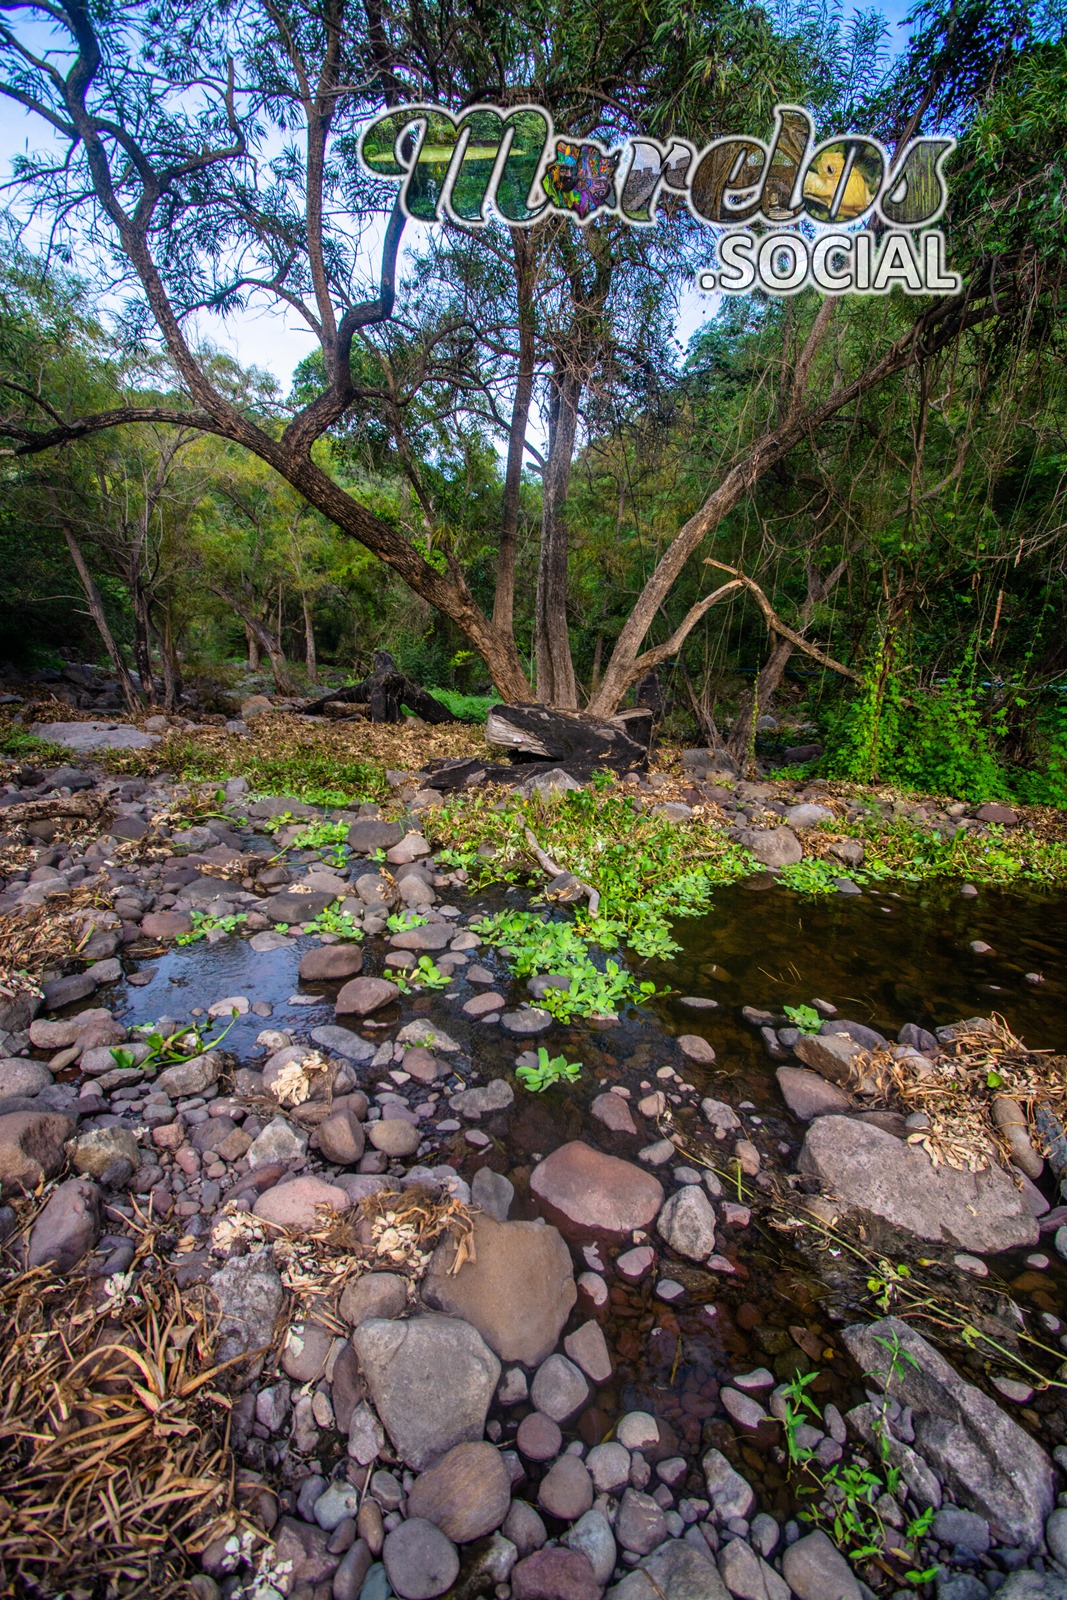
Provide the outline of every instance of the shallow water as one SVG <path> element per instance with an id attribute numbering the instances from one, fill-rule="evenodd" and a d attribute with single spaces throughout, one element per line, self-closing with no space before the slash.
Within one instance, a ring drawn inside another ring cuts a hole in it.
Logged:
<path id="1" fill-rule="evenodd" d="M 482 1163 L 506 1173 L 517 1187 L 513 1216 L 533 1216 L 526 1183 L 533 1164 L 557 1146 L 578 1136 L 628 1159 L 658 1134 L 648 1122 L 639 1141 L 613 1136 L 589 1115 L 589 1102 L 609 1083 L 624 1083 L 635 1099 L 657 1084 L 656 1068 L 672 1064 L 685 1081 L 736 1106 L 749 1101 L 750 1129 L 791 1170 L 804 1133 L 785 1108 L 760 1036 L 740 1018 L 742 1004 L 772 1010 L 818 997 L 893 1036 L 906 1021 L 931 1027 L 995 1009 L 1031 1047 L 1067 1052 L 1067 899 L 1062 894 L 984 890 L 973 900 L 949 885 L 879 889 L 854 897 L 803 898 L 761 879 L 719 890 L 708 915 L 675 925 L 682 951 L 670 962 L 648 963 L 642 973 L 674 993 L 615 1023 L 555 1028 L 544 1041 L 586 1067 L 580 1082 L 534 1097 L 517 1085 L 513 1110 L 484 1125 L 493 1143 L 474 1152 L 461 1133 L 442 1139 L 441 1155 L 469 1178 Z M 854 1372 L 835 1348 L 834 1328 L 859 1313 L 878 1314 L 866 1282 L 870 1268 L 833 1241 L 779 1227 L 781 1214 L 758 1205 L 750 1229 L 722 1229 L 721 1247 L 736 1268 L 730 1277 L 673 1265 L 667 1270 L 687 1288 L 684 1300 L 671 1306 L 656 1297 L 654 1277 L 635 1287 L 613 1285 L 607 1331 L 618 1365 L 581 1425 L 595 1443 L 622 1409 L 647 1408 L 673 1427 L 686 1454 L 719 1443 L 760 1484 L 766 1506 L 783 1513 L 795 1508 L 783 1471 L 761 1441 L 736 1437 L 717 1399 L 731 1373 L 767 1365 L 779 1380 L 820 1366 L 816 1394 L 845 1406 L 863 1397 Z M 122 990 L 129 1022 L 186 1017 L 230 994 L 270 1003 L 272 1016 L 239 1018 L 225 1045 L 247 1061 L 262 1027 L 309 1029 L 332 1020 L 333 985 L 316 985 L 314 1005 L 290 1004 L 303 991 L 296 969 L 308 939 L 264 955 L 233 938 L 172 950 L 152 963 L 151 983 Z M 989 1279 L 976 1283 L 952 1266 L 952 1250 L 915 1243 L 907 1259 L 923 1256 L 925 1282 L 968 1318 L 1012 1316 L 1010 1303 L 1067 1317 L 1067 1269 L 1044 1238 L 1049 1270 L 1031 1271 L 1022 1251 L 995 1259 Z M 459 1007 L 475 991 L 459 974 L 451 991 L 403 1001 L 403 1019 L 425 1014 L 455 1037 L 482 1078 L 508 1074 L 522 1045 L 493 1026 L 466 1020 Z M 1027 1406 L 1022 1419 L 1050 1445 L 1064 1441 L 1067 1421 L 1055 1390 Z M 700 1068 L 684 1060 L 669 1035 L 700 1033 L 716 1048 L 716 1064 Z M 986 1381 L 988 1364 L 956 1343 L 951 1356 L 973 1381 Z M 705 1127 L 682 1115 L 676 1124 L 705 1154 L 718 1155 Z M 387 1037 L 402 1013 L 394 1007 L 360 1030 L 367 1038 Z M 496 971 L 507 994 L 507 970 L 496 953 L 482 950 L 476 958 Z M 714 998 L 717 1009 L 697 1012 L 679 1004 L 685 994 Z M 364 971 L 380 972 L 380 941 L 369 942 Z M 887 1244 L 875 1233 L 859 1244 L 872 1261 Z M 994 953 L 976 956 L 968 945 L 981 938 Z"/>

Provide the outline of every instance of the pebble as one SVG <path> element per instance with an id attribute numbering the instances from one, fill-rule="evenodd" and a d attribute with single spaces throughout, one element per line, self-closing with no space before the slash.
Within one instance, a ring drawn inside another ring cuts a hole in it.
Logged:
<path id="1" fill-rule="evenodd" d="M 433 1600 L 447 1591 L 457 1579 L 460 1566 L 459 1555 L 453 1542 L 433 1523 L 421 1518 L 414 1518 L 405 1521 L 385 1536 L 382 1552 L 385 1573 L 396 1595 L 402 1600 Z"/>

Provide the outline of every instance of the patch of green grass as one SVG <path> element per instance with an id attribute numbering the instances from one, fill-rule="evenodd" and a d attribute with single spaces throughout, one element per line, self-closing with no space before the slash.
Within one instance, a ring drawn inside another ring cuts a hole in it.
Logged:
<path id="1" fill-rule="evenodd" d="M 70 753 L 60 746 L 39 738 L 28 731 L 24 726 L 12 722 L 0 726 L 0 756 L 15 760 L 30 760 L 51 763 L 69 761 Z"/>
<path id="2" fill-rule="evenodd" d="M 460 720 L 475 723 L 484 723 L 490 707 L 499 703 L 499 696 L 488 696 L 465 694 L 451 689 L 431 688 L 426 691 L 444 705 Z"/>
<path id="3" fill-rule="evenodd" d="M 158 745 L 146 750 L 105 752 L 101 763 L 113 772 L 151 776 L 167 771 L 183 782 L 218 781 L 244 776 L 254 792 L 266 796 L 282 795 L 330 809 L 386 798 L 390 792 L 383 767 L 374 761 L 352 757 L 319 741 L 296 744 L 287 749 L 272 749 L 263 744 L 235 736 L 205 739 L 181 731 L 164 737 Z"/>

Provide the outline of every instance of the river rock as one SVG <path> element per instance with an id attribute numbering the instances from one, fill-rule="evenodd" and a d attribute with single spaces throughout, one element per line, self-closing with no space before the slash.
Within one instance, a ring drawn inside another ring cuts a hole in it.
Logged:
<path id="1" fill-rule="evenodd" d="M 856 1079 L 852 1066 L 856 1058 L 862 1054 L 864 1047 L 844 1034 L 834 1034 L 825 1035 L 800 1034 L 793 1047 L 795 1054 L 809 1067 L 828 1081 L 845 1086 Z"/>
<path id="2" fill-rule="evenodd" d="M 598 1582 L 605 1585 L 610 1580 L 615 1566 L 617 1551 L 611 1524 L 603 1511 L 594 1507 L 585 1512 L 574 1524 L 564 1537 L 565 1546 L 587 1556 Z"/>
<path id="3" fill-rule="evenodd" d="M 818 1529 L 786 1548 L 782 1559 L 783 1573 L 787 1583 L 799 1600 L 826 1600 L 832 1595 L 837 1600 L 862 1600 L 863 1592 L 849 1563 L 823 1531 Z"/>
<path id="4" fill-rule="evenodd" d="M 142 731 L 130 725 L 97 721 L 63 723 L 32 723 L 31 732 L 36 737 L 78 752 L 93 752 L 101 750 L 145 749 L 159 743 L 159 736 Z"/>
<path id="5" fill-rule="evenodd" d="M 433 1523 L 457 1544 L 469 1543 L 500 1527 L 509 1510 L 511 1489 L 510 1476 L 498 1450 L 485 1440 L 459 1444 L 447 1452 L 435 1466 L 419 1475 L 408 1494 L 407 1517 L 425 1519 Z"/>
<path id="6" fill-rule="evenodd" d="M 59 1272 L 70 1272 L 96 1243 L 100 1235 L 100 1191 L 94 1183 L 81 1179 L 72 1179 L 58 1186 L 39 1213 L 29 1233 L 27 1249 L 27 1264 L 30 1268 L 51 1263 Z"/>
<path id="7" fill-rule="evenodd" d="M 276 1326 L 285 1298 L 284 1287 L 267 1251 L 260 1251 L 254 1254 L 232 1258 L 208 1279 L 208 1286 L 219 1310 L 217 1360 L 223 1362 L 255 1352 L 245 1372 L 245 1381 L 251 1381 L 262 1369 L 267 1351 L 273 1342 Z"/>
<path id="8" fill-rule="evenodd" d="M 312 890 L 303 893 L 292 891 L 282 891 L 272 895 L 259 903 L 256 908 L 259 913 L 269 918 L 273 923 L 291 926 L 314 921 L 322 912 L 338 898 L 336 894 L 321 890 Z M 230 884 L 226 886 L 231 892 L 234 886 Z"/>
<path id="9" fill-rule="evenodd" d="M 800 842 L 790 828 L 784 826 L 770 829 L 752 827 L 744 829 L 739 836 L 739 841 L 744 849 L 748 850 L 762 864 L 771 868 L 779 868 L 797 863 L 802 859 L 803 851 Z"/>
<path id="10" fill-rule="evenodd" d="M 407 1280 L 398 1274 L 383 1272 L 371 1272 L 363 1275 L 347 1285 L 341 1296 L 339 1308 L 341 1315 L 351 1328 L 371 1319 L 391 1319 L 399 1317 L 407 1306 Z"/>
<path id="11" fill-rule="evenodd" d="M 398 998 L 400 991 L 397 985 L 381 978 L 360 976 L 344 984 L 338 994 L 335 1004 L 336 1015 L 351 1015 L 364 1016 L 382 1008 Z"/>
<path id="12" fill-rule="evenodd" d="M 897 1342 L 908 1357 L 897 1361 L 888 1388 L 893 1399 L 913 1410 L 914 1447 L 922 1459 L 935 1471 L 956 1503 L 986 1518 L 996 1540 L 1034 1552 L 1042 1547 L 1045 1521 L 1055 1503 L 1052 1462 L 1039 1444 L 979 1389 L 967 1382 L 913 1327 L 892 1316 L 873 1324 L 848 1327 L 841 1337 L 860 1368 L 884 1388 L 888 1357 L 884 1342 Z"/>
<path id="13" fill-rule="evenodd" d="M 750 1486 L 717 1449 L 712 1448 L 703 1456 L 702 1465 L 709 1499 L 720 1517 L 727 1521 L 733 1518 L 747 1518 L 754 1503 L 754 1494 Z"/>
<path id="14" fill-rule="evenodd" d="M 56 1175 L 64 1165 L 65 1143 L 76 1132 L 73 1119 L 54 1112 L 21 1111 L 0 1115 L 0 1192 L 35 1190 L 41 1180 Z"/>
<path id="15" fill-rule="evenodd" d="M 742 1539 L 732 1539 L 722 1547 L 718 1558 L 720 1573 L 734 1600 L 790 1600 L 790 1586 Z"/>
<path id="16" fill-rule="evenodd" d="M 176 1063 L 164 1069 L 155 1080 L 155 1088 L 173 1099 L 196 1096 L 217 1082 L 223 1061 L 219 1052 L 209 1051 L 183 1062 Z"/>
<path id="17" fill-rule="evenodd" d="M 585 1463 L 576 1455 L 567 1453 L 559 1456 L 540 1483 L 538 1491 L 538 1505 L 551 1516 L 563 1521 L 573 1521 L 587 1512 L 593 1506 L 594 1494 L 593 1483 Z"/>
<path id="18" fill-rule="evenodd" d="M 800 1172 L 820 1179 L 844 1209 L 866 1209 L 899 1228 L 926 1239 L 952 1244 L 981 1255 L 1038 1242 L 1038 1224 L 1009 1175 L 997 1166 L 977 1174 L 935 1165 L 920 1147 L 907 1144 L 877 1127 L 856 1119 L 830 1115 L 817 1118 L 807 1132 L 798 1163 Z"/>
<path id="19" fill-rule="evenodd" d="M 273 1119 L 257 1136 L 245 1153 L 250 1169 L 279 1162 L 297 1163 L 304 1161 L 309 1143 L 309 1135 L 301 1129 L 294 1128 L 284 1117 L 278 1116 Z"/>
<path id="20" fill-rule="evenodd" d="M 641 1560 L 635 1569 L 607 1591 L 606 1600 L 731 1600 L 711 1557 L 687 1542 L 671 1539 Z M 831 1600 L 827 1593 L 820 1600 Z"/>
<path id="21" fill-rule="evenodd" d="M 536 1408 L 557 1423 L 562 1423 L 572 1416 L 584 1405 L 589 1393 L 588 1383 L 579 1368 L 565 1356 L 553 1354 L 540 1364 L 531 1386 L 531 1400 Z"/>
<path id="22" fill-rule="evenodd" d="M 352 1340 L 376 1408 L 400 1457 L 411 1467 L 421 1472 L 457 1443 L 482 1439 L 487 1412 L 500 1376 L 500 1363 L 476 1329 L 462 1320 L 431 1313 L 403 1321 L 369 1319 L 354 1329 Z"/>
<path id="23" fill-rule="evenodd" d="M 359 1064 L 370 1062 L 374 1056 L 376 1047 L 367 1040 L 345 1028 L 333 1025 L 325 1025 L 313 1030 L 311 1034 L 312 1042 L 320 1046 L 331 1054 L 342 1057 L 346 1060 Z"/>
<path id="24" fill-rule="evenodd" d="M 1067 1600 L 1067 1578 L 1047 1573 L 1040 1574 L 1032 1571 L 1019 1571 L 1008 1576 L 1005 1582 L 996 1592 L 999 1600 Z"/>
<path id="25" fill-rule="evenodd" d="M 350 1202 L 346 1191 L 314 1175 L 304 1175 L 276 1185 L 258 1197 L 253 1207 L 254 1214 L 262 1220 L 278 1226 L 308 1232 L 319 1224 L 318 1207 L 324 1207 L 333 1212 L 340 1212 L 348 1209 Z"/>
<path id="26" fill-rule="evenodd" d="M 615 1524 L 615 1536 L 623 1549 L 637 1555 L 648 1555 L 664 1541 L 668 1532 L 663 1510 L 651 1496 L 628 1487 L 622 1495 Z"/>
<path id="27" fill-rule="evenodd" d="M 415 1153 L 421 1140 L 421 1136 L 417 1127 L 403 1119 L 397 1118 L 385 1118 L 368 1124 L 369 1141 L 375 1148 L 391 1158 L 401 1158 Z"/>
<path id="28" fill-rule="evenodd" d="M 675 1252 L 691 1260 L 704 1261 L 715 1251 L 715 1213 L 702 1188 L 695 1184 L 687 1184 L 670 1196 L 661 1210 L 656 1222 L 656 1228 L 660 1235 Z"/>
<path id="29" fill-rule="evenodd" d="M 334 1112 L 320 1124 L 317 1131 L 318 1147 L 325 1160 L 340 1166 L 352 1166 L 362 1157 L 365 1147 L 365 1131 L 363 1125 L 350 1110 L 344 1109 Z"/>
<path id="30" fill-rule="evenodd" d="M 496 1078 L 485 1085 L 463 1090 L 452 1096 L 449 1102 L 451 1110 L 469 1120 L 477 1120 L 484 1115 L 488 1115 L 508 1109 L 514 1102 L 514 1091 L 506 1079 Z"/>
<path id="31" fill-rule="evenodd" d="M 542 1548 L 517 1563 L 511 1574 L 511 1588 L 513 1600 L 600 1600 L 601 1589 L 588 1558 L 580 1552 L 557 1548 Z"/>
<path id="32" fill-rule="evenodd" d="M 605 1383 L 610 1377 L 613 1369 L 610 1355 L 604 1334 L 598 1322 L 589 1320 L 564 1339 L 564 1348 L 567 1355 L 585 1374 L 595 1384 Z"/>
<path id="33" fill-rule="evenodd" d="M 403 836 L 403 829 L 396 823 L 370 818 L 361 818 L 352 824 L 348 833 L 348 844 L 357 853 L 366 855 L 378 850 L 387 850 L 398 844 Z"/>
<path id="34" fill-rule="evenodd" d="M 360 945 L 350 942 L 341 942 L 336 944 L 318 947 L 305 953 L 300 961 L 298 970 L 300 978 L 305 981 L 330 981 L 350 978 L 362 972 L 363 954 Z"/>
<path id="35" fill-rule="evenodd" d="M 35 1096 L 53 1083 L 53 1074 L 43 1063 L 21 1058 L 0 1059 L 0 1099 Z"/>
<path id="36" fill-rule="evenodd" d="M 514 1500 L 503 1525 L 502 1532 L 516 1547 L 520 1556 L 525 1556 L 543 1547 L 547 1540 L 547 1533 L 543 1520 L 533 1507 L 521 1500 Z"/>
<path id="37" fill-rule="evenodd" d="M 638 1130 L 629 1107 L 624 1099 L 619 1095 L 607 1092 L 597 1095 L 590 1107 L 591 1114 L 600 1122 L 612 1131 L 626 1135 L 637 1136 Z"/>
<path id="38" fill-rule="evenodd" d="M 483 1213 L 473 1219 L 474 1252 L 455 1273 L 456 1242 L 446 1237 L 435 1251 L 422 1290 L 425 1303 L 471 1323 L 502 1360 L 536 1367 L 553 1351 L 577 1297 L 570 1252 L 556 1228 L 535 1222 L 500 1222 Z"/>
<path id="39" fill-rule="evenodd" d="M 414 1518 L 405 1521 L 386 1535 L 382 1552 L 382 1560 L 392 1589 L 401 1600 L 430 1600 L 450 1589 L 459 1573 L 459 1556 L 453 1544 L 441 1530 L 425 1519 Z"/>
<path id="40" fill-rule="evenodd" d="M 596 1150 L 581 1141 L 573 1141 L 558 1148 L 534 1168 L 529 1186 L 544 1214 L 570 1236 L 624 1238 L 634 1230 L 647 1228 L 663 1204 L 663 1189 L 658 1180 L 635 1165 Z"/>
<path id="41" fill-rule="evenodd" d="M 145 939 L 160 942 L 168 942 L 193 931 L 193 921 L 188 912 L 168 911 L 147 912 L 140 923 L 140 932 Z"/>
<path id="42" fill-rule="evenodd" d="M 790 1111 L 800 1120 L 809 1121 L 820 1116 L 846 1113 L 852 1107 L 849 1095 L 835 1083 L 830 1082 L 820 1074 L 805 1068 L 784 1066 L 777 1069 L 776 1078 Z"/>

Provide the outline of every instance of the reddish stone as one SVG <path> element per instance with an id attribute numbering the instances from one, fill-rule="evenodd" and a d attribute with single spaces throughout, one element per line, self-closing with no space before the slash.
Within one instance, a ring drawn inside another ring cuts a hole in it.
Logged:
<path id="1" fill-rule="evenodd" d="M 544 1214 L 564 1232 L 577 1237 L 604 1236 L 622 1238 L 634 1230 L 648 1228 L 663 1203 L 663 1189 L 655 1177 L 633 1164 L 605 1154 L 580 1141 L 573 1141 L 558 1148 L 534 1169 L 529 1185 Z"/>
<path id="2" fill-rule="evenodd" d="M 589 1560 L 582 1553 L 555 1548 L 544 1548 L 523 1559 L 511 1571 L 512 1600 L 600 1600 L 601 1589 Z"/>

